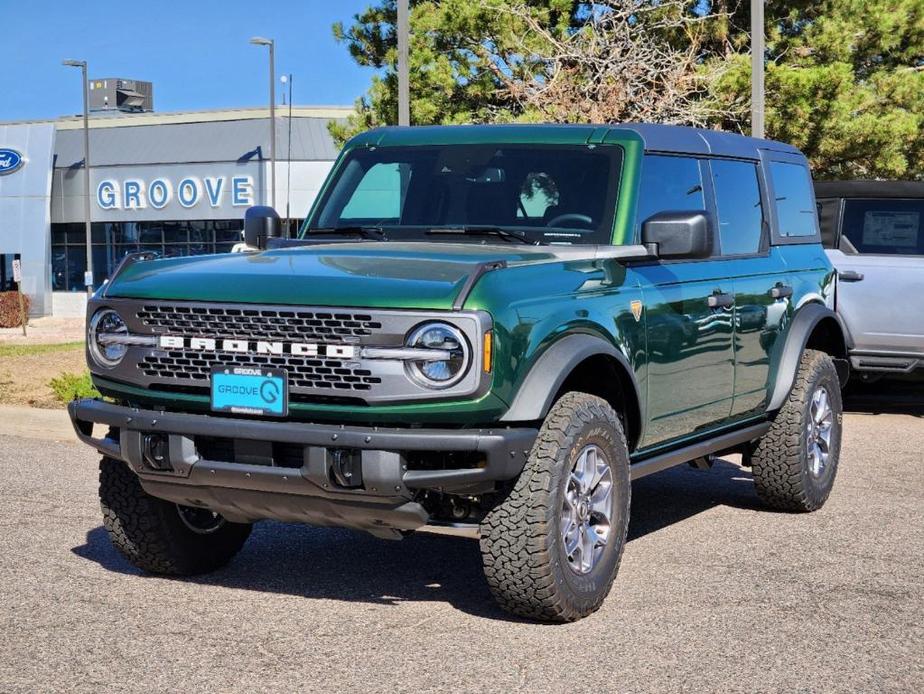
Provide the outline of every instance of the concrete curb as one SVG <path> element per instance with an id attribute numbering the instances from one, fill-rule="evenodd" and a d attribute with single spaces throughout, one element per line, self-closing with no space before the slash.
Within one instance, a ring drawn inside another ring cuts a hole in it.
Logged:
<path id="1" fill-rule="evenodd" d="M 15 436 L 33 439 L 70 442 L 77 440 L 65 408 L 52 410 L 24 407 L 0 406 L 0 436 Z"/>

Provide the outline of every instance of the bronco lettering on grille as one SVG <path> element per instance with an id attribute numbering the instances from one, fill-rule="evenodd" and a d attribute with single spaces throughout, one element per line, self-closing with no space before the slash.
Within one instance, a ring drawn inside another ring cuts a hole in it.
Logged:
<path id="1" fill-rule="evenodd" d="M 158 344 L 161 349 L 188 349 L 214 352 L 218 351 L 236 353 L 252 353 L 264 355 L 277 355 L 290 354 L 294 356 L 323 357 L 338 359 L 349 359 L 358 358 L 359 348 L 352 345 L 332 345 L 261 340 L 255 341 L 240 339 L 222 339 L 161 335 L 158 340 Z"/>

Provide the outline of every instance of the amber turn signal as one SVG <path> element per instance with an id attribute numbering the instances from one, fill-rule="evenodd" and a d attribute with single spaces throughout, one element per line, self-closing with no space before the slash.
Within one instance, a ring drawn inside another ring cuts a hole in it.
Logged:
<path id="1" fill-rule="evenodd" d="M 484 333 L 483 348 L 483 369 L 485 373 L 490 373 L 492 368 L 493 346 L 493 331 L 488 331 Z"/>

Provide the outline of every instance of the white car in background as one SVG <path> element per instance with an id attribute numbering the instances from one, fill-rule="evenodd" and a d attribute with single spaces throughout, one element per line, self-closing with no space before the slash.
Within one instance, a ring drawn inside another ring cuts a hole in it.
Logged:
<path id="1" fill-rule="evenodd" d="M 852 371 L 865 380 L 871 380 L 887 374 L 911 374 L 924 380 L 924 182 L 866 181 L 815 182 L 823 245 L 837 272 L 836 309 L 855 344 L 850 354 Z"/>

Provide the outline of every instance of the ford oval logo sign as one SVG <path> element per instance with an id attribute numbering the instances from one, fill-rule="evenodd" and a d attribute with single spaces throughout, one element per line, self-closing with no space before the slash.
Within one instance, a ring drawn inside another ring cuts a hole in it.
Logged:
<path id="1" fill-rule="evenodd" d="M 22 167 L 24 163 L 24 159 L 21 153 L 12 149 L 0 148 L 0 175 L 5 175 L 13 173 Z"/>

